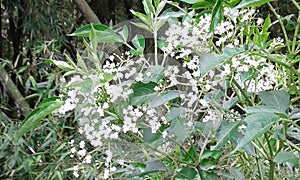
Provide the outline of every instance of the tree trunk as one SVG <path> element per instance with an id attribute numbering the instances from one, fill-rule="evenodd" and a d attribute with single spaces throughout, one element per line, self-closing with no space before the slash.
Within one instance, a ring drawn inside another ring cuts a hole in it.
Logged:
<path id="1" fill-rule="evenodd" d="M 12 99 L 14 101 L 18 111 L 19 115 L 21 115 L 25 117 L 31 112 L 31 109 L 29 105 L 25 100 L 21 93 L 20 93 L 18 89 L 9 76 L 4 68 L 0 66 L 0 82 L 3 84 L 4 88 L 8 93 Z"/>
<path id="2" fill-rule="evenodd" d="M 100 22 L 98 18 L 92 10 L 85 0 L 73 0 L 73 1 L 82 14 L 84 15 L 88 22 L 92 23 L 93 24 L 100 24 Z"/>

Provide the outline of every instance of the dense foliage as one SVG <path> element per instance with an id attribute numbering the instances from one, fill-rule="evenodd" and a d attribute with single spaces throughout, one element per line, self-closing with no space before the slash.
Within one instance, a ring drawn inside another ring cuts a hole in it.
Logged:
<path id="1" fill-rule="evenodd" d="M 34 78 L 30 75 L 28 82 L 37 93 L 39 98 L 35 103 L 35 108 L 29 113 L 21 124 L 1 113 L 1 139 L 0 154 L 1 164 L 0 177 L 39 179 L 67 179 L 71 178 L 88 179 L 298 179 L 300 166 L 299 147 L 300 92 L 299 39 L 300 5 L 294 0 L 289 1 L 296 11 L 298 18 L 294 19 L 294 15 L 281 16 L 270 0 L 181 0 L 181 3 L 163 0 L 142 0 L 143 12 L 131 10 L 136 19 L 126 22 L 107 26 L 103 24 L 85 25 L 75 30 L 68 36 L 80 38 L 85 49 L 78 47 L 76 52 L 42 58 L 44 65 L 52 70 L 42 77 L 47 77 L 47 83 L 36 83 Z M 258 10 L 266 8 L 274 14 L 263 16 Z M 274 25 L 281 29 L 276 37 L 274 33 Z"/>

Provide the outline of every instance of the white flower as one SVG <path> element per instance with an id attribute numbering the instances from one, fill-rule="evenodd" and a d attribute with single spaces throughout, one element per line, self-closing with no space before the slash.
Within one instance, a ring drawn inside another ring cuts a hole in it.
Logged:
<path id="1" fill-rule="evenodd" d="M 165 138 L 166 138 L 167 134 L 168 134 L 167 131 L 163 131 L 162 133 L 162 137 Z"/>
<path id="2" fill-rule="evenodd" d="M 86 150 L 84 149 L 82 149 L 77 152 L 77 153 L 80 157 L 81 158 L 85 156 L 86 154 Z"/>
<path id="3" fill-rule="evenodd" d="M 80 141 L 79 146 L 82 150 L 85 146 L 85 142 L 84 141 Z"/>
<path id="4" fill-rule="evenodd" d="M 91 164 L 92 156 L 91 155 L 87 155 L 85 158 L 85 162 L 89 164 L 90 162 Z"/>
<path id="5" fill-rule="evenodd" d="M 76 148 L 74 147 L 72 149 L 71 147 L 71 152 L 73 155 L 76 151 Z"/>
<path id="6" fill-rule="evenodd" d="M 259 26 L 263 24 L 264 20 L 263 18 L 258 18 L 256 22 L 257 25 Z"/>

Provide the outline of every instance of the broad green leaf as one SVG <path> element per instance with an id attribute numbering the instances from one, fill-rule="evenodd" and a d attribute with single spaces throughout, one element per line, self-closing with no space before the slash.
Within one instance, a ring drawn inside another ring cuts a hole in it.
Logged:
<path id="1" fill-rule="evenodd" d="M 224 107 L 225 109 L 229 109 L 235 106 L 239 101 L 238 97 L 235 96 L 229 99 L 229 100 L 224 102 Z"/>
<path id="2" fill-rule="evenodd" d="M 287 135 L 290 137 L 291 137 L 300 142 L 300 129 L 295 127 L 289 127 L 287 131 Z"/>
<path id="3" fill-rule="evenodd" d="M 219 130 L 216 135 L 217 143 L 216 145 L 212 147 L 212 150 L 219 149 L 222 147 L 235 136 L 237 131 L 240 124 L 240 122 L 233 122 L 223 121 L 221 125 Z"/>
<path id="4" fill-rule="evenodd" d="M 182 118 L 178 119 L 173 119 L 171 122 L 170 128 L 168 129 L 168 133 L 171 134 L 173 134 L 180 143 L 183 143 L 188 136 L 189 136 L 184 124 L 187 123 L 187 120 Z"/>
<path id="5" fill-rule="evenodd" d="M 149 26 L 143 23 L 135 23 L 133 22 L 131 23 L 138 27 L 151 32 L 151 30 Z"/>
<path id="6" fill-rule="evenodd" d="M 258 113 L 269 113 L 282 114 L 282 111 L 274 107 L 266 106 L 257 106 L 253 107 L 247 107 L 243 109 L 245 110 L 247 114 Z"/>
<path id="7" fill-rule="evenodd" d="M 238 8 L 242 8 L 253 7 L 260 6 L 264 4 L 268 3 L 272 1 L 275 1 L 273 0 L 243 0 L 238 4 L 239 5 L 235 7 Z"/>
<path id="8" fill-rule="evenodd" d="M 154 133 L 151 132 L 151 128 L 146 128 L 144 129 L 143 130 L 143 137 L 144 143 L 151 143 L 159 139 L 160 139 L 161 135 L 162 134 L 158 132 Z"/>
<path id="9" fill-rule="evenodd" d="M 290 119 L 291 119 L 295 120 L 300 119 L 300 109 L 299 108 L 295 108 L 295 110 L 294 108 L 290 114 Z"/>
<path id="10" fill-rule="evenodd" d="M 134 11 L 135 10 L 130 10 L 133 15 L 137 17 L 145 23 L 146 25 L 150 27 L 150 30 L 153 26 L 153 25 L 152 21 L 151 16 L 148 16 L 142 13 Z"/>
<path id="11" fill-rule="evenodd" d="M 288 93 L 283 91 L 262 91 L 264 92 L 259 92 L 259 97 L 261 100 L 266 106 L 273 107 L 281 111 L 282 112 L 287 112 L 285 111 L 289 108 L 290 102 L 290 98 Z"/>
<path id="12" fill-rule="evenodd" d="M 158 160 L 152 160 L 154 161 L 149 161 L 145 162 L 146 166 L 145 170 L 140 174 L 139 175 L 139 176 L 143 176 L 147 174 L 153 173 L 154 172 L 163 171 L 167 171 L 167 169 L 165 165 L 162 161 Z"/>
<path id="13" fill-rule="evenodd" d="M 95 24 L 97 25 L 87 25 L 80 28 L 71 34 L 70 35 L 70 36 L 85 37 L 89 37 L 96 38 L 98 42 L 105 43 L 119 42 L 123 42 L 123 38 L 121 37 L 111 29 L 108 27 L 104 25 L 100 24 Z"/>
<path id="14" fill-rule="evenodd" d="M 180 92 L 175 90 L 169 90 L 171 91 L 166 91 L 162 93 L 155 97 L 155 99 L 153 99 L 147 109 L 152 109 L 164 104 L 170 101 L 171 100 L 176 98 L 180 96 Z"/>
<path id="15" fill-rule="evenodd" d="M 267 113 L 263 112 L 265 113 L 258 113 L 252 114 L 246 117 L 245 122 L 247 123 L 247 127 L 245 136 L 241 139 L 237 146 L 231 153 L 232 154 L 234 153 L 249 143 L 256 138 L 262 135 L 270 129 L 271 125 L 275 123 L 279 118 L 279 116 L 278 116 L 273 113 Z"/>
<path id="16" fill-rule="evenodd" d="M 147 83 L 152 82 L 157 83 L 163 78 L 164 74 L 164 70 L 166 69 L 162 66 L 156 65 L 157 66 L 153 66 L 149 68 L 148 68 L 143 77 L 145 83 Z M 147 75 L 152 74 L 149 76 Z"/>
<path id="17" fill-rule="evenodd" d="M 88 93 L 92 90 L 93 86 L 93 82 L 90 78 L 86 78 L 88 79 L 85 79 L 81 81 L 75 82 L 67 86 L 69 88 L 71 88 L 80 87 L 80 91 L 83 93 Z"/>
<path id="18" fill-rule="evenodd" d="M 228 3 L 231 8 L 232 8 L 242 0 L 230 0 Z"/>
<path id="19" fill-rule="evenodd" d="M 97 31 L 101 32 L 99 31 L 113 31 L 111 30 L 110 29 L 110 28 L 102 24 L 98 24 L 94 25 L 88 24 L 90 25 L 86 25 L 78 29 L 74 32 L 68 35 L 70 36 L 85 37 L 89 37 L 89 35 L 93 28 L 97 33 Z"/>
<path id="20" fill-rule="evenodd" d="M 141 35 L 136 35 L 131 41 L 134 46 L 137 49 L 135 50 L 131 50 L 132 54 L 137 55 L 137 56 L 143 54 L 145 46 L 145 40 L 143 36 Z"/>
<path id="21" fill-rule="evenodd" d="M 131 40 L 133 41 L 131 41 L 136 48 L 140 48 L 144 49 L 145 47 L 145 38 L 141 35 L 137 35 Z"/>
<path id="22" fill-rule="evenodd" d="M 196 177 L 198 173 L 194 168 L 186 167 L 183 166 L 181 170 L 177 173 L 176 177 L 178 178 L 191 180 L 196 178 Z"/>
<path id="23" fill-rule="evenodd" d="M 198 2 L 193 5 L 192 8 L 195 9 L 206 9 L 212 7 L 213 7 L 213 6 L 215 3 L 215 1 L 200 0 L 198 0 Z"/>
<path id="24" fill-rule="evenodd" d="M 243 48 L 224 48 L 223 53 L 224 54 L 219 55 L 215 53 L 205 53 L 200 56 L 200 64 L 199 62 L 201 76 L 203 76 L 213 68 L 225 61 L 227 59 L 231 58 L 236 55 L 240 53 L 245 51 L 245 49 Z"/>
<path id="25" fill-rule="evenodd" d="M 210 26 L 210 32 L 214 32 L 215 28 L 221 23 L 223 17 L 222 14 L 223 8 L 222 6 L 223 0 L 217 0 L 217 1 L 214 7 L 212 12 L 212 16 Z"/>
<path id="26" fill-rule="evenodd" d="M 65 71 L 68 71 L 75 70 L 75 68 L 66 62 L 65 61 L 53 60 L 45 60 L 48 61 L 50 63 L 51 63 L 55 65 L 61 69 Z"/>
<path id="27" fill-rule="evenodd" d="M 296 157 L 294 153 L 290 152 L 280 152 L 275 156 L 274 161 L 274 162 L 279 163 L 283 163 L 287 162 L 291 163 L 295 165 L 299 164 L 300 160 L 300 159 Z"/>
<path id="28" fill-rule="evenodd" d="M 167 17 L 159 17 L 157 22 L 156 25 L 156 30 L 158 30 L 164 25 L 165 25 L 169 18 Z"/>
<path id="29" fill-rule="evenodd" d="M 37 126 L 41 120 L 55 111 L 61 106 L 65 103 L 61 101 L 54 101 L 50 103 L 49 104 L 48 106 L 44 106 L 41 108 L 39 108 L 31 112 L 24 121 L 18 133 L 18 136 L 19 138 L 24 135 L 24 134 Z"/>
<path id="30" fill-rule="evenodd" d="M 181 107 L 173 107 L 170 111 L 166 116 L 167 121 L 170 121 L 174 119 L 179 118 L 183 115 L 185 114 L 185 108 Z"/>
<path id="31" fill-rule="evenodd" d="M 136 106 L 144 104 L 148 102 L 157 96 L 158 93 L 153 90 L 156 85 L 155 83 L 149 83 L 147 84 L 139 82 L 132 87 L 133 91 L 133 93 L 129 95 L 129 104 Z"/>

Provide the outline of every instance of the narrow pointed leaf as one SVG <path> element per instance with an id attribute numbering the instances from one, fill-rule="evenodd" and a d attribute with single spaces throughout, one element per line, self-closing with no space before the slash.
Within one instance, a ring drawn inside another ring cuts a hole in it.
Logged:
<path id="1" fill-rule="evenodd" d="M 275 123 L 279 118 L 279 116 L 278 116 L 273 113 L 254 113 L 256 114 L 252 114 L 246 117 L 245 122 L 247 123 L 247 127 L 245 136 L 241 139 L 237 146 L 231 154 L 235 153 L 237 151 L 249 143 L 256 138 L 262 135 L 268 131 L 270 129 L 271 125 Z"/>
<path id="2" fill-rule="evenodd" d="M 273 0 L 242 0 L 238 5 L 236 8 L 242 8 L 253 7 L 260 6 L 264 4 L 268 3 L 272 1 L 275 1 Z"/>
<path id="3" fill-rule="evenodd" d="M 150 104 L 147 109 L 152 109 L 164 104 L 170 101 L 171 100 L 176 98 L 180 96 L 180 92 L 175 90 L 170 90 L 172 91 L 166 91 L 157 96 Z"/>
<path id="4" fill-rule="evenodd" d="M 218 24 L 220 24 L 222 20 L 222 13 L 223 9 L 222 4 L 223 0 L 217 0 L 217 1 L 213 9 L 212 13 L 212 17 L 210 27 L 210 32 L 214 32 L 214 31 Z"/>
<path id="5" fill-rule="evenodd" d="M 24 121 L 24 122 L 21 127 L 21 128 L 18 133 L 18 137 L 20 137 L 24 135 L 24 134 L 37 126 L 40 122 L 43 119 L 48 115 L 49 115 L 55 111 L 62 105 L 65 103 L 61 101 L 54 101 L 52 102 L 48 102 L 48 106 L 44 106 L 41 108 L 39 108 L 31 112 Z"/>
<path id="6" fill-rule="evenodd" d="M 213 149 L 211 150 L 219 149 L 229 141 L 236 135 L 238 128 L 240 124 L 240 122 L 232 122 L 224 121 L 221 125 L 220 130 L 217 132 L 216 136 L 217 140 L 217 144 L 211 148 Z"/>

